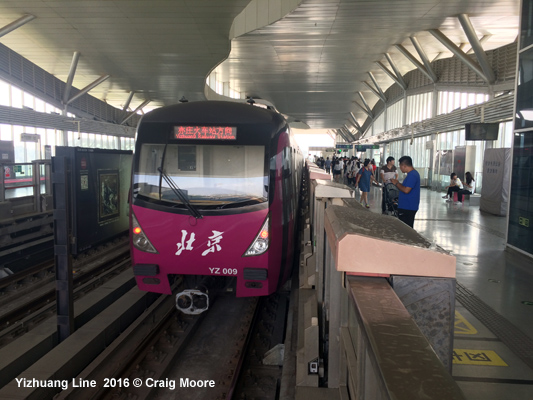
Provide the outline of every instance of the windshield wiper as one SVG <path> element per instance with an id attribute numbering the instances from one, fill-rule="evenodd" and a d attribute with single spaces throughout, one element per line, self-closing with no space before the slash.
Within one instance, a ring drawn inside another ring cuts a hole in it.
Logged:
<path id="1" fill-rule="evenodd" d="M 158 167 L 158 170 L 167 184 L 189 211 L 194 218 L 198 219 L 202 219 L 203 217 L 201 213 L 192 205 L 187 197 L 183 192 L 176 184 L 171 177 L 164 172 L 161 167 Z"/>

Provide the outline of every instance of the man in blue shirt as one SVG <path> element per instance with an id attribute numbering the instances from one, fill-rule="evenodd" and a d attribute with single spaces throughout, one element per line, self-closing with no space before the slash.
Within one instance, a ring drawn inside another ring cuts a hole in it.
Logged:
<path id="1" fill-rule="evenodd" d="M 404 156 L 399 159 L 400 169 L 403 173 L 407 173 L 402 185 L 397 179 L 391 179 L 391 181 L 399 190 L 398 217 L 401 221 L 413 228 L 415 216 L 419 208 L 420 196 L 420 174 L 413 168 L 411 156 Z"/>

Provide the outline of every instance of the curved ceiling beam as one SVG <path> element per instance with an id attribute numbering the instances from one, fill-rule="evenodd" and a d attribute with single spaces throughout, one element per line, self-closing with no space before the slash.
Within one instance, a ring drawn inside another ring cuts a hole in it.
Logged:
<path id="1" fill-rule="evenodd" d="M 136 113 L 149 103 L 152 101 L 150 100 L 146 100 L 142 103 L 133 111 L 123 120 L 120 123 L 120 125 L 122 125 L 135 115 Z"/>
<path id="2" fill-rule="evenodd" d="M 340 128 L 336 130 L 337 135 L 341 136 L 342 138 L 345 142 L 349 142 L 351 141 L 347 138 L 345 133 L 342 128 Z"/>
<path id="3" fill-rule="evenodd" d="M 495 75 L 490 65 L 486 54 L 478 38 L 474 28 L 467 14 L 459 14 L 458 18 L 465 33 L 467 37 L 481 67 L 489 83 L 491 84 L 495 82 Z"/>
<path id="4" fill-rule="evenodd" d="M 359 102 L 353 101 L 353 105 L 354 104 L 359 108 L 371 119 L 373 119 L 373 114 L 363 106 L 358 103 Z"/>
<path id="5" fill-rule="evenodd" d="M 123 112 L 125 112 L 127 111 L 130 104 L 132 100 L 135 93 L 135 91 L 131 91 L 125 104 L 123 107 Z"/>
<path id="6" fill-rule="evenodd" d="M 480 44 L 482 44 L 482 45 L 490 39 L 493 35 L 489 34 L 482 36 L 479 40 Z M 474 52 L 474 50 L 472 48 L 465 53 L 469 54 L 473 54 Z"/>
<path id="7" fill-rule="evenodd" d="M 370 84 L 365 81 L 362 81 L 363 84 L 376 96 L 381 100 L 384 102 L 386 102 L 386 97 L 377 91 L 377 90 L 370 86 Z"/>
<path id="8" fill-rule="evenodd" d="M 69 96 L 77 66 L 80 56 L 80 52 L 76 51 L 75 51 L 72 58 L 71 65 L 69 71 L 68 77 L 66 83 L 65 90 L 63 94 L 63 104 L 68 104 Z"/>
<path id="9" fill-rule="evenodd" d="M 369 105 L 361 92 L 357 92 L 357 93 L 364 105 L 367 110 L 371 115 L 372 113 L 372 109 Z"/>
<path id="10" fill-rule="evenodd" d="M 367 73 L 369 76 L 375 87 L 381 95 L 385 98 L 387 98 L 386 97 L 383 90 L 382 91 L 381 87 L 374 76 L 372 72 L 368 71 Z"/>
<path id="11" fill-rule="evenodd" d="M 349 129 L 345 124 L 342 128 L 341 126 L 341 130 L 345 130 L 344 131 L 349 140 L 348 141 L 348 142 L 352 142 L 355 141 L 355 138 Z"/>
<path id="12" fill-rule="evenodd" d="M 380 62 L 379 61 L 374 63 L 380 68 L 396 83 L 403 89 L 406 90 L 406 86 L 404 81 L 397 78 L 395 74 L 391 71 L 384 65 Z"/>
<path id="13" fill-rule="evenodd" d="M 66 102 L 66 104 L 70 104 L 71 103 L 97 86 L 101 83 L 108 79 L 111 75 L 104 75 L 99 78 L 84 88 L 80 90 L 80 92 L 75 95 Z"/>
<path id="14" fill-rule="evenodd" d="M 361 131 L 361 125 L 360 125 L 355 117 L 355 116 L 351 111 L 349 114 L 352 119 L 353 122 L 356 128 L 360 131 Z"/>
<path id="15" fill-rule="evenodd" d="M 408 60 L 434 83 L 436 82 L 436 77 L 433 73 L 429 73 L 424 65 L 423 65 L 404 47 L 400 44 L 396 44 L 395 46 Z"/>
<path id="16" fill-rule="evenodd" d="M 415 49 L 419 55 L 420 59 L 422 60 L 427 71 L 432 77 L 433 82 L 437 82 L 438 79 L 425 52 L 416 37 L 412 36 L 410 38 L 411 42 L 415 48 Z"/>
<path id="17" fill-rule="evenodd" d="M 392 59 L 390 55 L 391 54 L 385 53 L 384 54 L 386 58 L 393 70 L 396 76 L 401 83 L 402 88 L 406 89 L 407 87 L 406 83 L 405 82 L 401 73 L 397 67 L 395 62 Z"/>
<path id="18" fill-rule="evenodd" d="M 477 64 L 465 53 L 458 47 L 446 36 L 438 29 L 432 29 L 428 31 L 432 35 L 455 55 L 473 71 L 484 80 L 489 84 L 489 80 L 488 78 Z"/>
<path id="19" fill-rule="evenodd" d="M 1 28 L 0 29 L 0 37 L 1 37 L 18 28 L 36 18 L 36 16 L 29 14 L 27 14 L 7 25 Z"/>

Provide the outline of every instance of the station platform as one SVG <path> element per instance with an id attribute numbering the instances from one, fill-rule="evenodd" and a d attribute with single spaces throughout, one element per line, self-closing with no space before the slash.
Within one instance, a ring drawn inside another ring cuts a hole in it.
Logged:
<path id="1" fill-rule="evenodd" d="M 508 219 L 479 211 L 479 206 L 459 205 L 442 200 L 442 193 L 422 188 L 420 207 L 415 219 L 414 230 L 454 255 L 457 261 L 456 277 L 457 281 L 453 363 L 452 375 L 469 400 L 486 400 L 510 398 L 524 400 L 533 398 L 533 259 L 513 251 L 506 251 L 505 238 Z M 370 211 L 381 214 L 381 189 L 373 186 L 369 195 Z"/>

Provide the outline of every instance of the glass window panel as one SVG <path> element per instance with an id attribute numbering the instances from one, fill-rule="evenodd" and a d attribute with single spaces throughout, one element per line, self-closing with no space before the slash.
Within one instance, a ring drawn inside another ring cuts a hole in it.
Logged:
<path id="1" fill-rule="evenodd" d="M 6 106 L 10 106 L 11 105 L 10 100 L 10 85 L 4 81 L 0 81 L 0 105 Z"/>
<path id="2" fill-rule="evenodd" d="M 520 38 L 520 49 L 525 48 L 533 44 L 533 0 L 523 0 L 522 5 L 522 10 L 521 17 L 522 15 Z"/>
<path id="3" fill-rule="evenodd" d="M 374 125 L 373 134 L 376 135 L 382 133 L 385 129 L 384 130 L 385 114 L 383 113 L 374 121 Z"/>
<path id="4" fill-rule="evenodd" d="M 533 127 L 533 47 L 521 53 L 519 57 L 518 76 L 518 83 L 516 97 L 516 104 L 515 129 L 520 129 Z"/>
<path id="5" fill-rule="evenodd" d="M 468 93 L 460 93 L 459 107 L 464 108 L 468 103 Z"/>
<path id="6" fill-rule="evenodd" d="M 11 86 L 11 106 L 17 108 L 22 108 L 23 102 L 22 104 L 23 99 L 21 90 L 15 87 Z"/>
<path id="7" fill-rule="evenodd" d="M 60 110 L 58 109 L 54 106 L 48 103 L 45 103 L 45 112 L 48 113 L 56 113 L 61 114 Z"/>
<path id="8" fill-rule="evenodd" d="M 85 134 L 83 132 L 79 133 L 77 132 L 69 131 L 69 141 L 68 146 L 73 147 L 87 147 L 86 141 L 85 144 L 83 139 Z"/>
<path id="9" fill-rule="evenodd" d="M 51 145 L 53 149 L 56 145 L 56 136 L 55 132 L 57 132 L 53 129 L 46 129 L 46 142 L 43 144 L 47 145 Z"/>
<path id="10" fill-rule="evenodd" d="M 455 94 L 454 92 L 450 92 L 448 96 L 447 108 L 446 113 L 447 113 L 451 112 L 454 108 L 454 100 Z"/>
<path id="11" fill-rule="evenodd" d="M 509 214 L 508 243 L 533 255 L 533 235 L 530 226 L 533 216 L 533 131 L 515 133 L 514 138 L 513 154 Z"/>
<path id="12" fill-rule="evenodd" d="M 403 126 L 403 119 L 404 103 L 404 99 L 398 101 L 392 105 L 387 109 L 387 130 L 397 128 Z"/>
<path id="13" fill-rule="evenodd" d="M 13 140 L 12 127 L 11 125 L 7 124 L 0 124 L 0 140 L 12 141 Z"/>
<path id="14" fill-rule="evenodd" d="M 34 100 L 35 100 L 34 96 L 28 93 L 24 92 L 23 93 L 24 106 L 33 109 L 35 109 Z"/>
<path id="15" fill-rule="evenodd" d="M 506 124 L 506 139 L 504 145 L 504 147 L 511 148 L 513 139 L 514 138 L 513 131 L 513 123 L 512 121 L 504 123 Z"/>
<path id="16" fill-rule="evenodd" d="M 35 111 L 37 111 L 43 113 L 45 112 L 45 103 L 44 101 L 37 98 L 35 98 Z"/>

